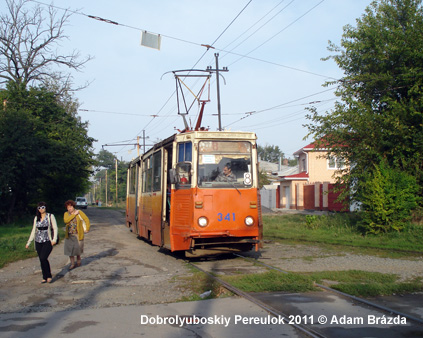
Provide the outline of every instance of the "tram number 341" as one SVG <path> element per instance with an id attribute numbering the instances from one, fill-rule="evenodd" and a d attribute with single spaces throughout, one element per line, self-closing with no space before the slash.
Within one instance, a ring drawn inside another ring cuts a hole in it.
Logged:
<path id="1" fill-rule="evenodd" d="M 224 221 L 235 221 L 235 213 L 228 213 L 225 215 L 222 213 L 218 213 L 218 220 L 219 222 Z"/>

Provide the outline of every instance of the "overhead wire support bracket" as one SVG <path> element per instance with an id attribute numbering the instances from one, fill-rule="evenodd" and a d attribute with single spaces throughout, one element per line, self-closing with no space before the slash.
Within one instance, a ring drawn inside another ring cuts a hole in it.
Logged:
<path id="1" fill-rule="evenodd" d="M 97 16 L 90 15 L 86 15 L 90 18 L 100 21 L 107 23 L 114 24 L 114 25 L 118 25 L 120 24 L 116 22 L 111 20 L 102 18 Z"/>

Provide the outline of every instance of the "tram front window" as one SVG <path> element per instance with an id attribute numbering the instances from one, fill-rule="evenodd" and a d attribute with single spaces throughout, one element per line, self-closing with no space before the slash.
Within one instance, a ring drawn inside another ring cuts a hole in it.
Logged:
<path id="1" fill-rule="evenodd" d="M 200 141 L 199 146 L 198 186 L 205 188 L 222 188 L 235 187 L 240 188 L 252 186 L 251 149 L 251 143 L 244 141 Z"/>

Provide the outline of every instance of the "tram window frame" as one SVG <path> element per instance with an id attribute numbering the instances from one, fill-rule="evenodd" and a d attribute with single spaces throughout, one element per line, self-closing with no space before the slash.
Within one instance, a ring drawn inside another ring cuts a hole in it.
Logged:
<path id="1" fill-rule="evenodd" d="M 152 165 L 153 163 L 151 154 L 148 159 L 147 179 L 147 192 L 151 192 L 152 191 L 153 175 L 153 169 Z"/>
<path id="2" fill-rule="evenodd" d="M 152 157 L 151 155 L 143 161 L 143 192 L 146 193 L 152 192 L 152 174 L 153 170 L 152 165 Z"/>
<path id="3" fill-rule="evenodd" d="M 153 181 L 152 183 L 154 192 L 162 190 L 161 189 L 161 181 L 162 173 L 161 175 L 162 163 L 162 154 L 160 150 L 152 155 L 152 167 L 153 173 L 152 177 Z"/>
<path id="4" fill-rule="evenodd" d="M 228 188 L 232 187 L 250 189 L 253 185 L 253 174 L 252 170 L 253 150 L 253 145 L 251 142 L 242 140 L 216 140 L 212 141 L 206 140 L 199 141 L 198 164 L 198 187 L 203 188 Z M 224 166 L 231 168 L 232 172 L 236 177 L 236 181 L 217 181 L 216 179 L 222 171 Z M 244 165 L 246 170 L 239 170 L 240 165 Z M 236 150 L 235 146 L 236 144 L 239 150 Z M 245 146 L 245 150 L 240 148 Z M 214 168 L 211 172 L 209 168 Z M 233 145 L 234 149 L 231 149 Z M 244 164 L 242 162 L 244 158 Z M 211 173 L 214 175 L 209 175 Z"/>
<path id="5" fill-rule="evenodd" d="M 191 187 L 191 172 L 192 166 L 191 162 L 180 162 L 176 164 L 176 170 L 175 168 L 177 180 L 176 187 L 178 189 L 187 189 Z"/>
<path id="6" fill-rule="evenodd" d="M 178 143 L 178 163 L 183 162 L 192 162 L 192 142 L 190 141 L 188 142 L 184 142 Z"/>
<path id="7" fill-rule="evenodd" d="M 192 165 L 192 153 L 193 149 L 191 140 L 185 142 L 181 142 L 177 144 L 177 155 L 178 161 L 175 168 L 175 175 L 177 179 L 176 186 L 177 189 L 187 189 L 191 187 L 191 179 L 192 173 L 191 175 Z"/>
<path id="8" fill-rule="evenodd" d="M 136 190 L 136 178 L 137 166 L 135 165 L 131 167 L 130 166 L 129 175 L 130 175 L 129 182 L 129 193 L 131 194 L 135 194 Z"/>

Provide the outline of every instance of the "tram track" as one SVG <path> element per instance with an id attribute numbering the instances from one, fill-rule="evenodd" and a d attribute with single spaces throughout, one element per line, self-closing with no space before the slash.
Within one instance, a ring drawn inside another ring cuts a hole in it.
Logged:
<path id="1" fill-rule="evenodd" d="M 213 273 L 202 268 L 197 264 L 188 261 L 187 263 L 204 273 L 230 291 L 239 296 L 244 298 L 263 309 L 271 315 L 278 318 L 283 318 L 285 324 L 290 324 L 301 333 L 309 337 L 330 337 L 332 336 L 318 330 L 316 330 L 306 323 L 299 324 L 291 321 L 293 317 L 298 317 L 298 315 L 294 315 L 280 310 L 269 304 L 269 302 L 260 300 L 259 298 L 249 293 L 243 291 L 237 288 L 218 277 Z M 314 283 L 315 286 L 330 293 L 336 297 L 340 297 L 352 301 L 351 306 L 353 306 L 357 303 L 360 303 L 364 306 L 369 307 L 378 312 L 382 312 L 387 314 L 386 317 L 398 316 L 421 326 L 423 323 L 422 319 L 403 312 L 371 302 L 365 299 L 348 294 L 334 289 L 318 283 Z M 291 274 L 289 272 L 245 256 L 238 254 L 232 254 L 235 256 L 265 267 L 265 268 L 281 272 L 287 274 Z"/>
<path id="2" fill-rule="evenodd" d="M 258 306 L 270 314 L 278 318 L 282 318 L 284 322 L 294 327 L 299 331 L 309 337 L 318 338 L 327 338 L 326 336 L 310 328 L 308 328 L 303 325 L 292 323 L 290 323 L 289 315 L 283 313 L 275 309 L 269 305 L 259 300 L 248 293 L 241 290 L 215 276 L 211 273 L 190 262 L 187 261 L 188 264 L 193 267 L 206 274 L 215 281 L 221 284 L 227 289 L 235 294 L 248 300 L 254 304 Z"/>
<path id="3" fill-rule="evenodd" d="M 390 314 L 395 314 L 413 321 L 419 324 L 423 324 L 423 319 L 418 318 L 409 314 L 403 313 L 391 308 L 385 307 L 362 298 L 345 293 L 340 291 L 318 283 L 314 283 L 315 286 L 332 293 L 338 295 L 342 295 L 342 296 L 352 300 L 372 307 L 386 312 Z M 245 256 L 233 253 L 233 255 L 262 265 L 267 267 L 267 268 L 287 274 L 291 273 L 278 268 L 277 268 L 250 258 Z"/>

